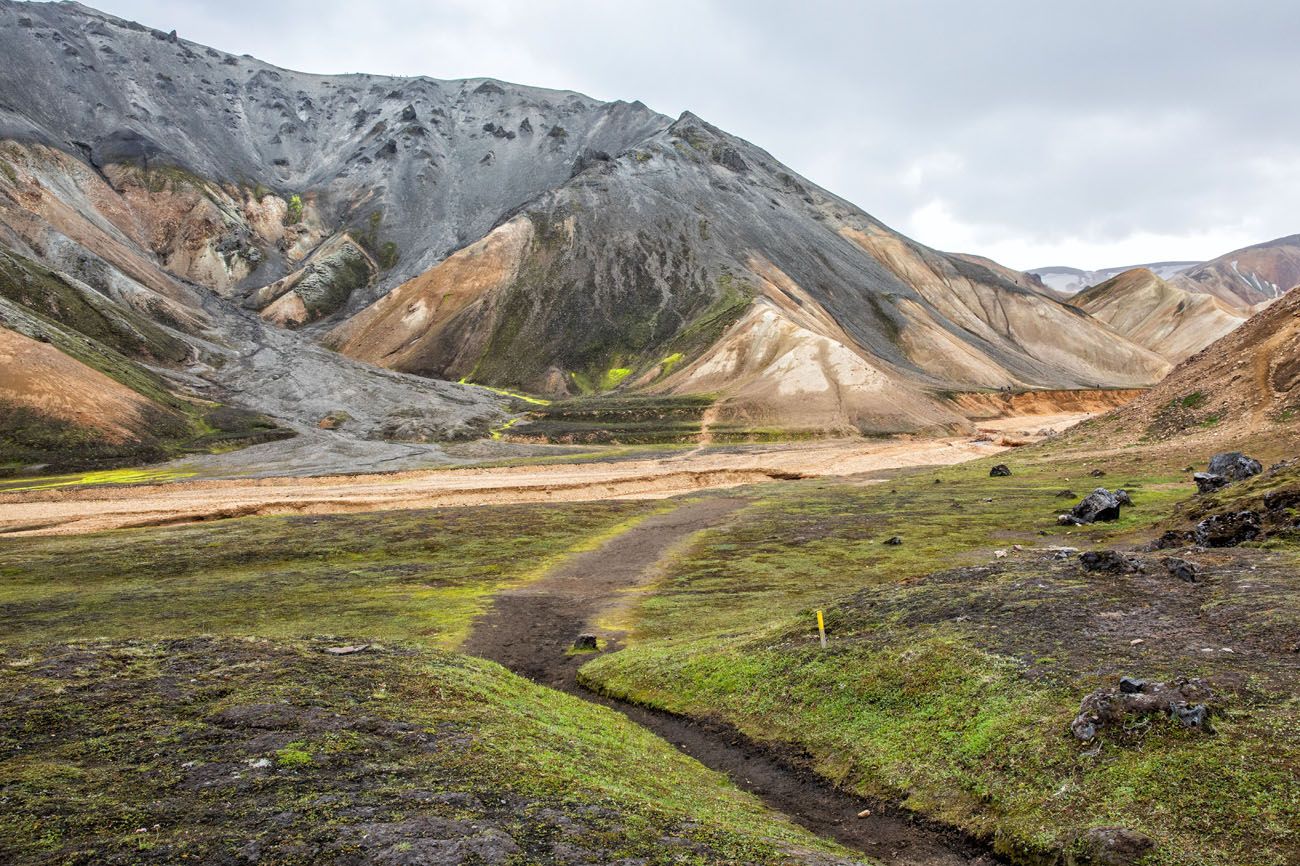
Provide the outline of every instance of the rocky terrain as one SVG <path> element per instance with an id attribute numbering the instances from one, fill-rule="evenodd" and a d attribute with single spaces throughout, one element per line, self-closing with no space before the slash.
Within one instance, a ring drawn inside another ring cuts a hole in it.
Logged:
<path id="1" fill-rule="evenodd" d="M 417 443 L 482 436 L 505 422 L 504 397 L 457 381 L 562 398 L 620 392 L 661 400 L 708 394 L 711 425 L 741 432 L 882 433 L 968 429 L 967 419 L 947 397 L 954 392 L 1147 386 L 1161 379 L 1169 362 L 1056 298 L 1038 284 L 983 258 L 941 254 L 901 236 L 854 206 L 800 178 L 761 150 L 688 113 L 674 121 L 643 106 L 493 81 L 308 75 L 231 55 L 74 4 L 29 4 L 0 2 L 0 240 L 12 270 L 41 273 L 58 288 L 19 292 L 5 279 L 6 328 L 26 314 L 95 342 L 191 405 L 227 404 L 258 413 L 340 455 L 383 440 Z M 59 450 L 55 433 L 7 422 L 28 452 Z M 203 431 L 193 424 L 162 450 L 175 454 Z"/>

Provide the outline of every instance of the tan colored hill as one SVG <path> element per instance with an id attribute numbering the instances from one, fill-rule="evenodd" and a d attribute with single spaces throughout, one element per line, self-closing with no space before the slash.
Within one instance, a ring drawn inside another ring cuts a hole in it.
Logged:
<path id="1" fill-rule="evenodd" d="M 1271 451 L 1278 451 L 1278 443 L 1295 443 L 1300 436 L 1300 292 L 1289 292 L 1226 336 L 1179 364 L 1163 382 L 1131 403 L 1089 423 L 1071 435 L 1077 441 L 1105 442 L 1109 446 L 1128 442 L 1177 443 L 1177 447 L 1193 447 L 1199 452 L 1251 442 L 1272 443 Z"/>
<path id="2" fill-rule="evenodd" d="M 163 408 L 97 370 L 66 355 L 51 344 L 43 343 L 0 326 L 0 413 L 13 413 L 24 408 L 38 418 L 54 422 L 59 426 L 92 432 L 111 443 L 140 441 L 147 436 L 151 415 L 163 414 Z"/>
<path id="3" fill-rule="evenodd" d="M 1300 283 L 1300 235 L 1292 235 L 1234 251 L 1183 272 L 1174 278 L 1175 284 L 1190 291 L 1201 291 L 1214 295 L 1232 306 L 1250 307 L 1271 301 L 1279 297 L 1290 288 Z"/>
<path id="4" fill-rule="evenodd" d="M 1136 267 L 1074 296 L 1072 303 L 1138 344 L 1174 362 L 1182 360 L 1232 331 L 1248 318 L 1248 310 L 1233 307 L 1213 295 L 1186 291 L 1161 278 L 1149 269 Z"/>

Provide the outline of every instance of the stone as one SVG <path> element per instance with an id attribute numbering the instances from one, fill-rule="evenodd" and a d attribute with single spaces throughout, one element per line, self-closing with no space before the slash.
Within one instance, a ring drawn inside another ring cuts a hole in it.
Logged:
<path id="1" fill-rule="evenodd" d="M 1158 550 L 1184 547 L 1196 541 L 1193 534 L 1187 531 L 1177 530 L 1168 530 L 1150 546 L 1154 549 Z"/>
<path id="2" fill-rule="evenodd" d="M 1121 506 L 1134 507 L 1134 504 L 1129 494 L 1124 489 L 1117 489 L 1113 494 Z"/>
<path id="3" fill-rule="evenodd" d="M 997 464 L 991 468 L 989 473 L 990 477 L 1010 477 L 1012 473 L 1008 466 L 1004 464 Z"/>
<path id="4" fill-rule="evenodd" d="M 1097 478 L 1104 477 L 1107 473 L 1102 469 L 1098 468 L 1093 470 L 1088 474 L 1092 477 Z"/>
<path id="5" fill-rule="evenodd" d="M 1143 564 L 1139 559 L 1114 550 L 1086 551 L 1079 556 L 1080 564 L 1085 572 L 1098 572 L 1115 574 L 1128 573 L 1141 573 L 1145 571 Z"/>
<path id="6" fill-rule="evenodd" d="M 337 656 L 349 655 L 363 652 L 370 648 L 371 644 L 359 644 L 346 646 L 329 647 L 324 650 L 325 653 Z"/>
<path id="7" fill-rule="evenodd" d="M 1233 547 L 1245 542 L 1257 539 L 1263 531 L 1259 514 L 1248 509 L 1236 512 L 1227 512 L 1209 517 L 1198 523 L 1194 531 L 1194 537 L 1197 544 L 1206 547 Z"/>
<path id="8" fill-rule="evenodd" d="M 1105 488 L 1097 488 L 1091 493 L 1082 499 L 1068 514 L 1058 517 L 1058 523 L 1065 525 L 1087 525 L 1098 521 L 1107 522 L 1119 519 L 1122 504 L 1117 497 Z"/>
<path id="9" fill-rule="evenodd" d="M 1140 693 L 1146 684 L 1144 680 L 1134 678 L 1126 676 L 1120 679 L 1119 686 L 1121 692 L 1127 694 L 1133 694 Z"/>
<path id="10" fill-rule="evenodd" d="M 1186 582 L 1192 583 L 1196 582 L 1199 571 L 1198 567 L 1193 563 L 1177 557 L 1165 557 L 1160 560 L 1170 575 Z"/>
<path id="11" fill-rule="evenodd" d="M 1079 847 L 1083 853 L 1084 863 L 1100 866 L 1131 866 L 1138 863 L 1155 848 L 1154 841 L 1139 832 L 1119 827 L 1100 827 L 1087 830 L 1079 839 Z"/>
<path id="12" fill-rule="evenodd" d="M 583 651 L 593 651 L 598 649 L 598 643 L 597 636 L 593 634 L 586 634 L 585 633 L 577 636 L 573 643 L 573 649 Z"/>
<path id="13" fill-rule="evenodd" d="M 1071 499 L 1075 498 L 1077 494 L 1073 491 L 1069 489 L 1064 489 L 1055 494 L 1055 498 L 1062 498 Z"/>
<path id="14" fill-rule="evenodd" d="M 1203 494 L 1211 493 L 1225 486 L 1229 483 L 1228 479 L 1222 475 L 1202 472 L 1198 472 L 1193 475 L 1193 479 L 1196 484 L 1198 493 Z"/>
<path id="15" fill-rule="evenodd" d="M 1211 459 L 1208 466 L 1209 473 L 1220 475 L 1231 481 L 1243 480 L 1258 474 L 1262 471 L 1263 467 L 1259 461 L 1245 455 L 1241 452 L 1224 452 L 1214 455 Z"/>
<path id="16" fill-rule="evenodd" d="M 893 546 L 897 546 L 902 544 L 903 542 L 900 536 L 893 536 L 885 541 L 884 544 Z"/>

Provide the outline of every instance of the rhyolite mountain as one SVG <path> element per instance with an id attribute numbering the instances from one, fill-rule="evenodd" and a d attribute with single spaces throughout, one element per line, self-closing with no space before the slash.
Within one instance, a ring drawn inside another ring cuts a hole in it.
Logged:
<path id="1" fill-rule="evenodd" d="M 1179 362 L 1232 331 L 1250 316 L 1249 310 L 1233 306 L 1206 292 L 1189 291 L 1164 279 L 1148 268 L 1135 268 L 1115 276 L 1074 296 L 1070 302 L 1114 328 L 1131 340 L 1175 362 Z"/>
<path id="2" fill-rule="evenodd" d="M 1291 235 L 1230 252 L 1205 263 L 1181 272 L 1173 280 L 1174 284 L 1191 291 L 1199 291 L 1211 294 L 1230 305 L 1245 309 L 1256 308 L 1277 299 L 1300 283 L 1300 235 Z"/>
<path id="3" fill-rule="evenodd" d="M 1163 377 L 1169 362 L 1019 275 L 984 259 L 931 251 L 793 173 L 765 152 L 688 113 L 674 120 L 643 106 L 493 81 L 296 73 L 218 51 L 74 4 L 0 2 L 0 242 L 26 289 L 0 283 L 0 325 L 61 351 L 82 338 L 174 393 L 256 410 L 296 429 L 367 440 L 424 440 L 480 435 L 503 418 L 499 396 L 460 381 L 559 397 L 610 392 L 711 396 L 718 420 L 740 426 L 827 432 L 895 432 L 962 428 L 953 392 L 1146 386 Z M 102 373 L 108 365 L 83 352 L 77 362 Z M 42 401 L 30 391 L 25 410 L 39 413 Z"/>

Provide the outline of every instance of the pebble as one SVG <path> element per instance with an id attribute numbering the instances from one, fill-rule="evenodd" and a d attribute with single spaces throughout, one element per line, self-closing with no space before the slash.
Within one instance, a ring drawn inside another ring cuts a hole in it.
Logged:
<path id="1" fill-rule="evenodd" d="M 865 818 L 871 815 L 871 809 L 865 809 L 856 814 L 858 818 Z"/>
<path id="2" fill-rule="evenodd" d="M 1130 646 L 1137 646 L 1143 644 L 1145 641 L 1139 638 L 1140 639 L 1134 639 L 1130 641 Z"/>

